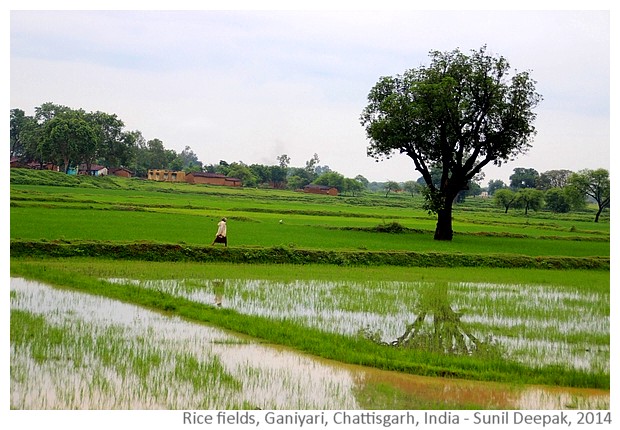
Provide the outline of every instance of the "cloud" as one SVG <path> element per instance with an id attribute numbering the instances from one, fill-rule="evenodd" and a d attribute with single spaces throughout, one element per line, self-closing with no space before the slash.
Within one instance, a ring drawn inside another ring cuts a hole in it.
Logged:
<path id="1" fill-rule="evenodd" d="M 316 153 L 325 164 L 349 177 L 361 174 L 372 180 L 407 180 L 419 177 L 408 158 L 398 155 L 388 162 L 376 163 L 365 155 L 367 143 L 359 118 L 369 91 L 381 76 L 398 74 L 427 63 L 429 50 L 476 49 L 487 43 L 490 51 L 506 57 L 514 69 L 530 70 L 544 99 L 538 110 L 538 135 L 530 154 L 519 160 L 541 170 L 609 167 L 610 16 L 608 11 L 318 11 L 12 11 L 11 16 L 11 106 L 29 111 L 47 101 L 79 108 L 116 113 L 130 130 L 139 129 L 147 139 L 160 138 L 166 147 L 179 151 L 188 145 L 207 165 L 222 160 L 276 165 L 276 156 L 286 152 L 294 165 L 302 165 Z"/>

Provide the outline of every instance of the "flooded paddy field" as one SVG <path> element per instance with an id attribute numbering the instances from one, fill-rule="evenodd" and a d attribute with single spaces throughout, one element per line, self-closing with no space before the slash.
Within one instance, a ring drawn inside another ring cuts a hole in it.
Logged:
<path id="1" fill-rule="evenodd" d="M 322 360 L 210 327 L 105 298 L 56 288 L 18 278 L 11 278 L 11 407 L 15 409 L 440 409 L 478 408 L 483 409 L 609 409 L 609 390 L 514 385 L 415 376 Z M 609 368 L 609 297 L 565 296 L 567 290 L 537 297 L 534 288 L 525 291 L 515 305 L 513 286 L 495 287 L 465 284 L 451 285 L 439 299 L 425 295 L 425 284 L 418 288 L 394 282 L 371 288 L 363 283 L 293 282 L 283 286 L 276 282 L 237 280 L 133 281 L 115 279 L 111 282 L 138 283 L 144 288 L 159 289 L 242 313 L 266 315 L 270 318 L 294 318 L 323 329 L 357 335 L 360 329 L 379 334 L 385 342 L 398 336 L 425 309 L 430 319 L 432 307 L 448 305 L 462 314 L 459 321 L 478 336 L 505 346 L 507 352 L 525 361 L 529 351 L 539 351 L 545 361 L 580 367 Z M 561 301 L 566 310 L 544 319 L 544 309 L 537 314 L 532 308 L 555 300 Z M 518 318 L 513 314 L 501 314 L 502 296 L 511 296 L 509 308 L 532 309 Z M 581 318 L 561 317 L 577 309 L 590 308 L 590 313 Z M 470 299 L 472 288 L 481 297 Z M 527 327 L 537 322 L 542 326 L 534 329 Z M 589 330 L 594 336 L 580 335 Z"/>
<path id="2" fill-rule="evenodd" d="M 112 279 L 111 282 L 130 283 L 144 288 L 153 289 L 194 301 L 229 308 L 246 315 L 257 315 L 276 320 L 295 321 L 305 326 L 352 336 L 364 334 L 386 344 L 396 341 L 416 321 L 420 332 L 437 330 L 438 318 L 450 316 L 453 330 L 494 348 L 506 358 L 533 367 L 548 365 L 610 373 L 610 345 L 609 294 L 578 291 L 569 287 L 528 284 L 460 283 L 386 282 L 293 281 L 285 282 L 240 279 L 202 280 L 197 279 L 146 281 Z"/>

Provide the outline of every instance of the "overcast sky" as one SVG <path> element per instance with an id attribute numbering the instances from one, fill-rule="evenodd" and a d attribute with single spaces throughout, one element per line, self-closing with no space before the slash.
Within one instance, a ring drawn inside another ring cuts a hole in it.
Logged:
<path id="1" fill-rule="evenodd" d="M 377 163 L 365 154 L 368 143 L 359 117 L 367 102 L 367 94 L 381 76 L 396 75 L 429 62 L 428 51 L 460 49 L 467 52 L 486 44 L 491 53 L 504 56 L 515 71 L 530 70 L 544 99 L 537 109 L 536 136 L 531 151 L 500 169 L 487 167 L 483 186 L 491 179 L 507 180 L 515 167 L 530 167 L 542 172 L 552 169 L 610 168 L 610 12 L 570 10 L 525 11 L 402 10 L 227 11 L 215 10 L 189 11 L 47 11 L 32 10 L 10 11 L 10 108 L 20 108 L 32 116 L 34 108 L 46 102 L 115 114 L 125 123 L 125 130 L 139 130 L 147 140 L 157 138 L 168 148 L 180 152 L 188 145 L 203 163 L 233 162 L 277 164 L 276 156 L 287 153 L 293 166 L 302 166 L 317 152 L 321 164 L 352 178 L 360 174 L 372 181 L 415 180 L 420 176 L 407 156 L 397 154 L 391 160 Z"/>

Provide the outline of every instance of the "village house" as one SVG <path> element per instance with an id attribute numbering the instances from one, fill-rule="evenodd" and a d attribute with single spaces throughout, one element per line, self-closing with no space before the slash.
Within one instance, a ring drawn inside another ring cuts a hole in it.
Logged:
<path id="1" fill-rule="evenodd" d="M 72 175 L 77 175 L 75 174 L 81 175 L 100 176 L 104 176 L 108 175 L 108 169 L 104 166 L 99 165 L 95 164 L 91 164 L 89 169 L 86 164 L 82 164 L 77 167 L 69 167 L 67 174 Z"/>
<path id="2" fill-rule="evenodd" d="M 109 170 L 109 174 L 121 177 L 129 178 L 133 177 L 133 172 L 130 170 L 126 168 L 122 167 L 118 168 L 110 168 Z"/>
<path id="3" fill-rule="evenodd" d="M 240 187 L 242 184 L 240 179 L 228 177 L 224 175 L 220 174 L 204 172 L 191 172 L 186 175 L 186 182 L 194 184 L 202 184 L 217 185 L 235 187 Z"/>
<path id="4" fill-rule="evenodd" d="M 181 171 L 175 171 L 163 169 L 149 169 L 147 178 L 150 180 L 168 182 L 186 182 L 186 177 L 185 172 Z"/>
<path id="5" fill-rule="evenodd" d="M 324 194 L 330 195 L 333 196 L 337 196 L 339 193 L 337 189 L 338 188 L 323 185 L 309 184 L 304 187 L 303 190 L 305 193 Z"/>
<path id="6" fill-rule="evenodd" d="M 25 168 L 37 170 L 43 170 L 60 171 L 59 166 L 55 165 L 52 163 L 45 163 L 44 162 L 42 166 L 41 163 L 33 161 L 26 163 L 22 162 L 18 157 L 12 157 L 10 161 L 10 168 Z"/>

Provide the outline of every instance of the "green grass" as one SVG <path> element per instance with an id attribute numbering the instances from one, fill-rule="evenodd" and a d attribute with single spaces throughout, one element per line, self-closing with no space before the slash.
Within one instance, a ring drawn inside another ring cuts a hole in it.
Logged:
<path id="1" fill-rule="evenodd" d="M 453 252 L 479 254 L 508 253 L 535 256 L 549 255 L 585 257 L 596 256 L 610 256 L 609 242 L 541 239 L 532 237 L 518 238 L 498 236 L 468 235 L 457 235 L 452 242 L 433 241 L 432 232 L 424 233 L 407 232 L 399 234 L 344 230 L 330 228 L 342 221 L 329 217 L 321 219 L 321 224 L 313 223 L 303 218 L 288 219 L 281 225 L 278 216 L 246 218 L 237 219 L 237 215 L 228 215 L 229 246 L 294 246 L 299 248 L 366 250 L 402 250 L 422 252 Z M 206 245 L 212 242 L 220 216 L 213 213 L 202 213 L 186 214 L 137 211 L 66 209 L 12 207 L 11 212 L 11 238 L 25 240 L 56 240 L 145 241 Z M 380 223 L 375 220 L 368 225 L 376 225 Z"/>
<path id="2" fill-rule="evenodd" d="M 313 195 L 283 190 L 233 189 L 185 184 L 170 184 L 123 178 L 69 178 L 64 174 L 11 169 L 11 238 L 25 240 L 49 240 L 145 241 L 202 245 L 211 243 L 219 220 L 223 215 L 229 218 L 229 245 L 269 247 L 280 246 L 332 250 L 403 250 L 421 252 L 451 252 L 473 254 L 492 254 L 505 253 L 534 256 L 548 255 L 582 257 L 609 256 L 609 221 L 593 223 L 593 211 L 559 215 L 541 211 L 527 217 L 515 212 L 506 215 L 481 198 L 454 206 L 454 241 L 439 242 L 432 239 L 436 219 L 422 210 L 422 198 L 403 195 L 385 197 L 378 194 L 355 197 L 336 197 Z M 381 233 L 373 230 L 378 226 L 396 222 L 406 229 L 400 234 Z"/>

